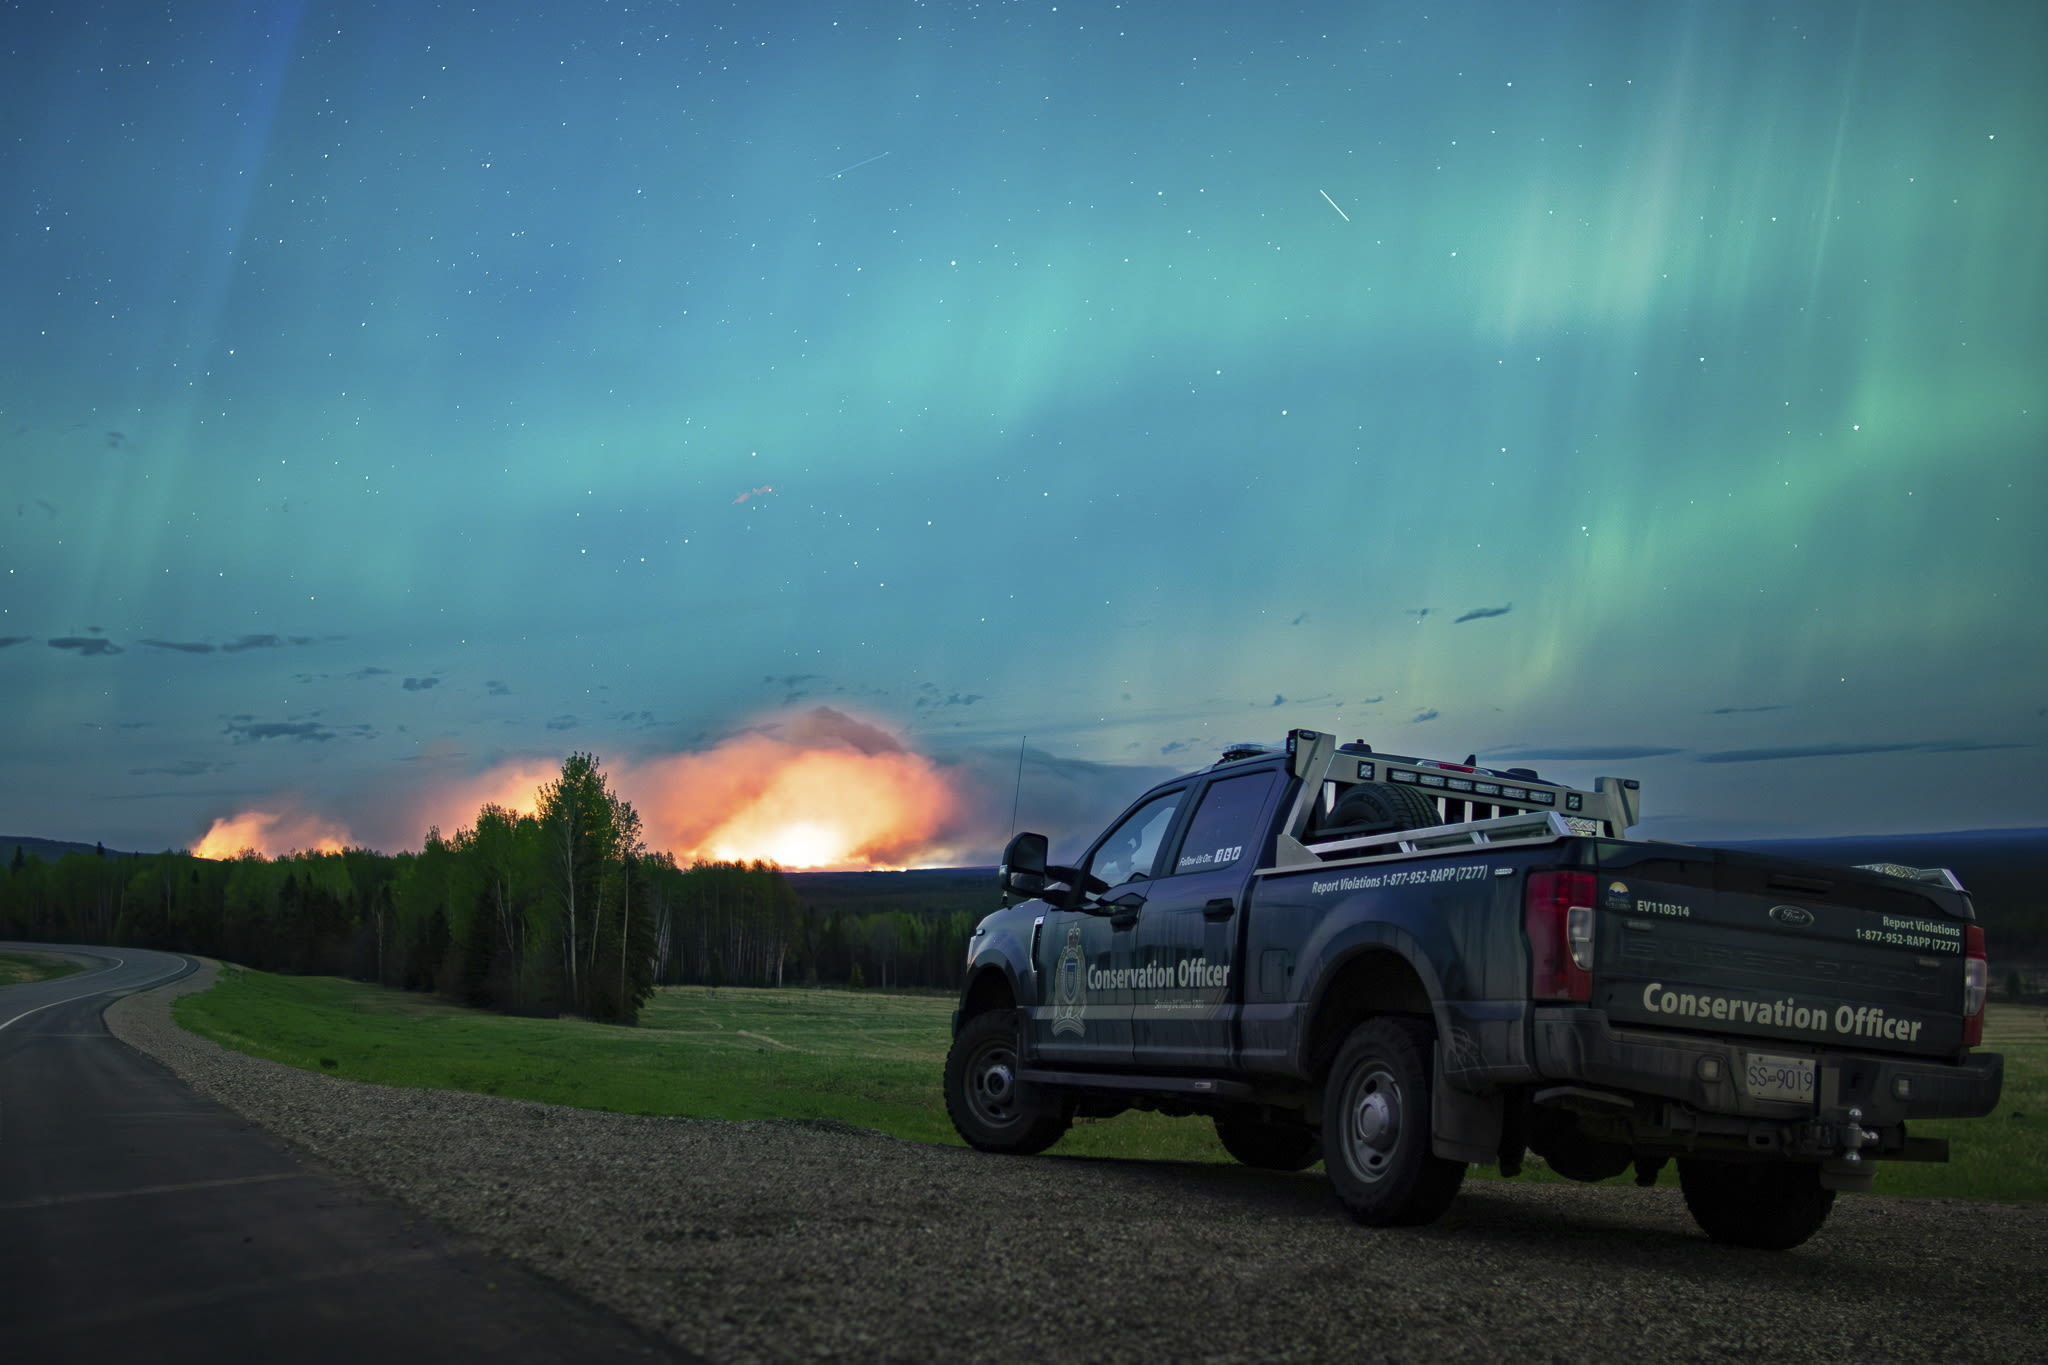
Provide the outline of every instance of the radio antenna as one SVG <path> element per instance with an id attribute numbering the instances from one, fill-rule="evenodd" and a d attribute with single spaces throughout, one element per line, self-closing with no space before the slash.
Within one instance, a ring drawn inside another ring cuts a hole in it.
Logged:
<path id="1" fill-rule="evenodd" d="M 1021 794 L 1021 780 L 1025 749 L 1025 743 L 1029 740 L 1027 736 L 1020 736 L 1020 743 L 1013 802 L 1012 826 L 1010 832 L 1011 837 L 1015 837 Z"/>

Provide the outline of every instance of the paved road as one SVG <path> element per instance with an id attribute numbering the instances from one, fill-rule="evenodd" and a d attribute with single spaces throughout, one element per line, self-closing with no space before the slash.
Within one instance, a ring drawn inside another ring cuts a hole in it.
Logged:
<path id="1" fill-rule="evenodd" d="M 115 997 L 188 974 L 196 964 L 168 953 L 62 946 L 53 949 L 94 963 L 91 970 L 55 981 L 0 989 L 0 1342 L 8 1359 L 39 1362 L 116 1360 L 354 1362 L 406 1358 L 512 1363 L 691 1359 L 547 1281 L 308 1163 L 275 1138 L 188 1088 L 159 1064 L 112 1038 L 99 1015 Z M 0 951 L 53 951 L 52 945 L 0 944 Z"/>

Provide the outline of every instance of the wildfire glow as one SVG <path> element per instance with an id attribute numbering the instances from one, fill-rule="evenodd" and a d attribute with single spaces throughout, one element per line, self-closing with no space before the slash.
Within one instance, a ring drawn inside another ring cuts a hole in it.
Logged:
<path id="1" fill-rule="evenodd" d="M 191 850 L 198 857 L 213 859 L 232 859 L 251 849 L 267 858 L 297 851 L 339 853 L 351 843 L 349 833 L 337 824 L 317 816 L 277 812 L 248 811 L 214 820 L 208 832 Z"/>
<path id="2" fill-rule="evenodd" d="M 888 731 L 827 707 L 769 720 L 708 750 L 629 762 L 599 759 L 613 791 L 638 811 L 647 848 L 672 854 L 680 861 L 767 861 L 792 869 L 887 869 L 944 864 L 967 842 L 968 804 L 961 790 L 968 780 L 909 750 Z M 539 790 L 561 774 L 560 759 L 511 760 L 465 780 L 449 776 L 396 799 L 385 817 L 406 829 L 413 848 L 432 826 L 446 836 L 473 825 L 487 803 L 521 816 L 537 815 Z M 252 810 L 216 821 L 194 850 L 200 857 L 231 858 L 250 848 L 270 858 L 294 850 L 337 851 L 355 841 L 338 823 L 317 816 Z"/>
<path id="3" fill-rule="evenodd" d="M 779 725 L 734 737 L 708 751 L 655 760 L 631 771 L 619 785 L 641 812 L 650 844 L 673 851 L 679 859 L 770 861 L 792 868 L 896 868 L 929 861 L 940 854 L 936 846 L 963 811 L 963 803 L 952 779 L 932 761 L 906 749 L 888 732 L 827 708 L 816 708 Z"/>

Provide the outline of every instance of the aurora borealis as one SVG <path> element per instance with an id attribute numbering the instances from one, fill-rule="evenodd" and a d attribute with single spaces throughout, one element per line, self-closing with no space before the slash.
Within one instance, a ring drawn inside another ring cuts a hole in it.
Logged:
<path id="1" fill-rule="evenodd" d="M 2048 824 L 2044 386 L 2048 263 L 2048 8 L 2009 4 L 529 4 L 487 6 L 77 3 L 0 9 L 0 469 L 0 688 L 8 714 L 0 830 L 150 849 L 188 843 L 228 812 L 284 800 L 389 850 L 419 842 L 417 792 L 577 749 L 653 763 L 822 704 L 890 730 L 1010 815 L 1009 767 L 1028 734 L 1027 824 L 1061 817 L 1060 792 L 1098 785 L 1114 806 L 1159 770 L 1308 725 L 1399 752 L 1640 777 L 1650 832 L 1704 839 Z M 1002 828 L 964 832 L 948 854 L 987 859 Z"/>

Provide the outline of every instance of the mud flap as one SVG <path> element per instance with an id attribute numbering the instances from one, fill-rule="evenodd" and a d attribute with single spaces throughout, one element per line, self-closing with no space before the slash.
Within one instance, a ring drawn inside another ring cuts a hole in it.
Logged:
<path id="1" fill-rule="evenodd" d="M 1442 1062 L 1442 1045 L 1440 1040 L 1433 1051 L 1432 1118 L 1432 1150 L 1437 1157 L 1475 1165 L 1488 1165 L 1498 1162 L 1504 1114 L 1504 1101 L 1500 1094 L 1474 1095 L 1447 1083 Z"/>

